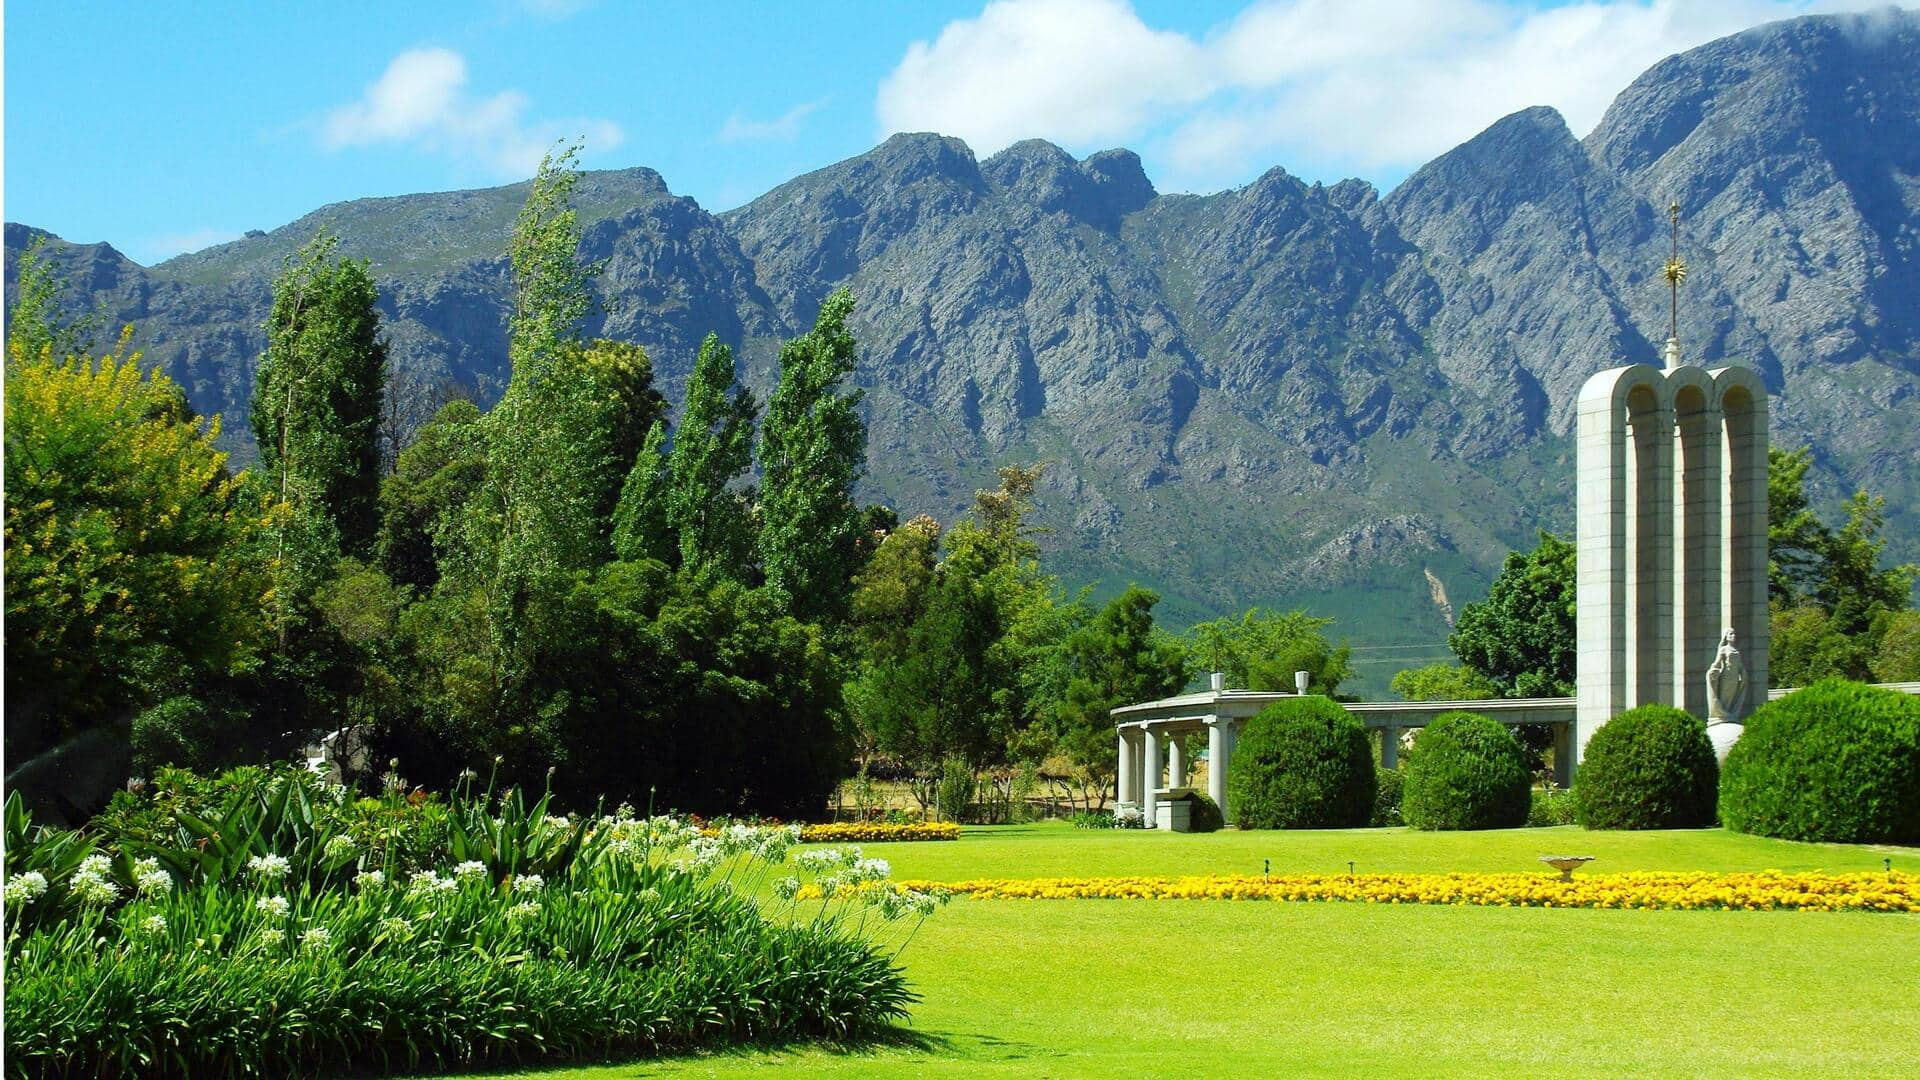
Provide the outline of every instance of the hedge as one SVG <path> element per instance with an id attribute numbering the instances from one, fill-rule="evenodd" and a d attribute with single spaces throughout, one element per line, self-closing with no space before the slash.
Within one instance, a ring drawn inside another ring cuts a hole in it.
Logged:
<path id="1" fill-rule="evenodd" d="M 1228 776 L 1229 803 L 1240 828 L 1309 828 L 1366 826 L 1374 808 L 1376 781 L 1370 741 L 1363 726 L 1340 705 L 1325 697 L 1294 697 L 1272 704 L 1247 722 L 1237 741 Z"/>
<path id="2" fill-rule="evenodd" d="M 1599 728 L 1591 737 L 1584 752 L 1574 790 L 1577 821 L 1589 829 L 1655 829 L 1705 827 L 1714 824 L 1718 765 L 1703 722 L 1679 708 L 1655 704 L 1628 709 Z"/>
<path id="3" fill-rule="evenodd" d="M 1719 790 L 1719 814 L 1726 827 L 1744 832 L 1804 841 L 1910 844 L 1920 842 L 1920 698 L 1841 679 L 1827 679 L 1756 709 L 1727 758 Z"/>
<path id="4" fill-rule="evenodd" d="M 1522 827 L 1530 810 L 1530 781 L 1524 749 L 1508 727 L 1480 714 L 1457 711 L 1442 714 L 1421 731 L 1408 751 L 1401 814 L 1407 825 L 1423 830 L 1459 830 Z"/>

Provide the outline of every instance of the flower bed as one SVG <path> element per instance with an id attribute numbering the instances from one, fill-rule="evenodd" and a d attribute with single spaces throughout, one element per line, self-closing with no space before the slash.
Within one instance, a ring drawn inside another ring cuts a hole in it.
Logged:
<path id="1" fill-rule="evenodd" d="M 959 825 L 946 822 L 905 823 L 893 824 L 878 822 L 851 822 L 804 825 L 799 838 L 806 843 L 849 843 L 929 841 L 953 841 L 959 838 L 962 829 Z"/>
<path id="2" fill-rule="evenodd" d="M 232 788 L 211 817 L 164 808 L 136 834 L 103 817 L 86 833 L 33 827 L 16 797 L 6 805 L 5 1058 L 11 1075 L 290 1075 L 489 1068 L 539 1061 L 600 1060 L 761 1040 L 847 1039 L 901 1020 L 914 997 L 880 935 L 898 920 L 905 935 L 942 897 L 884 887 L 890 867 L 853 849 L 794 850 L 800 827 L 733 824 L 709 834 L 683 817 L 560 817 L 516 792 L 455 791 L 428 840 L 377 847 L 353 838 L 350 793 L 285 772 Z M 848 900 L 793 918 L 794 897 L 805 883 Z M 380 805 L 399 814 L 410 798 L 393 782 Z"/>
<path id="3" fill-rule="evenodd" d="M 1920 912 L 1920 877 L 1901 873 L 1638 873 L 1578 875 L 1570 883 L 1551 873 L 1405 874 L 1148 877 L 993 879 L 952 882 L 902 881 L 891 887 L 921 891 L 941 890 L 985 900 L 1040 899 L 1343 901 L 1375 903 L 1642 909 L 1702 909 Z"/>

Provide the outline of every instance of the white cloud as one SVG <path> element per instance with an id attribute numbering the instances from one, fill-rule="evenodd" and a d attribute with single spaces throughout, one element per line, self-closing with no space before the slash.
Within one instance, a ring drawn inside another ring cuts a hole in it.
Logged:
<path id="1" fill-rule="evenodd" d="M 1079 146 L 1144 138 L 1159 145 L 1182 180 L 1213 183 L 1283 154 L 1338 168 L 1388 172 L 1413 167 L 1466 140 L 1503 115 L 1534 104 L 1557 107 L 1578 135 L 1592 128 L 1614 96 L 1643 71 L 1666 56 L 1766 21 L 1812 11 L 1869 6 L 1844 0 L 1590 0 L 1543 8 L 1493 0 L 1260 0 L 1200 37 L 1149 27 L 1124 0 L 993 0 L 978 16 L 949 23 L 932 42 L 915 42 L 879 89 L 875 108 L 882 131 L 933 130 L 959 136 L 984 155 L 1031 136 Z"/>
<path id="2" fill-rule="evenodd" d="M 330 111 L 322 125 L 321 140 L 329 150 L 389 143 L 413 144 L 429 150 L 477 162 L 508 176 L 523 176 L 535 171 L 543 154 L 560 138 L 580 138 L 593 150 L 611 149 L 624 141 L 623 131 L 611 121 L 591 118 L 530 122 L 525 119 L 527 96 L 511 89 L 480 99 L 468 94 L 468 67 L 462 54 L 443 48 L 418 48 L 399 53 L 359 100 Z"/>
<path id="3" fill-rule="evenodd" d="M 200 251 L 209 247 L 239 239 L 242 234 L 238 231 L 215 228 L 203 228 L 194 231 L 156 236 L 146 239 L 140 246 L 140 255 L 147 265 L 179 255 Z"/>
<path id="4" fill-rule="evenodd" d="M 776 119 L 763 121 L 749 119 L 736 112 L 730 115 L 716 136 L 717 141 L 726 142 L 767 140 L 790 141 L 796 137 L 805 118 L 819 109 L 823 102 L 807 102 L 795 106 Z"/>
<path id="5" fill-rule="evenodd" d="M 883 133 L 927 129 L 961 137 L 983 155 L 1027 137 L 1046 137 L 1072 143 L 1129 137 L 1163 110 L 1201 100 L 1215 88 L 1204 63 L 1206 50 L 1182 34 L 1148 28 L 1123 0 L 993 0 L 978 17 L 950 22 L 933 42 L 916 41 L 879 89 L 877 109 Z"/>

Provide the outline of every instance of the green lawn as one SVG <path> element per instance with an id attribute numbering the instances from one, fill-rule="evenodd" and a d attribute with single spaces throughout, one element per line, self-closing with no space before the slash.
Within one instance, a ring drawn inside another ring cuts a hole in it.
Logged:
<path id="1" fill-rule="evenodd" d="M 542 1074 L 582 1078 L 763 1076 L 780 1069 L 825 1076 L 1596 1076 L 1920 1076 L 1920 917 L 1792 912 L 1675 912 L 1185 901 L 961 901 L 931 918 L 901 956 L 923 1000 L 912 1016 L 914 1044 L 855 1050 L 765 1051 Z M 1575 828 L 1458 834 L 1374 830 L 1173 836 L 1139 832 L 1084 832 L 1048 825 L 971 831 L 959 842 L 866 846 L 894 863 L 896 876 L 941 878 L 1258 871 L 1263 857 L 1278 871 L 1359 871 L 1535 869 L 1540 853 L 1595 854 L 1593 869 L 1881 869 L 1883 856 L 1905 871 L 1920 872 L 1920 850 L 1790 844 L 1713 831 L 1596 835 Z"/>

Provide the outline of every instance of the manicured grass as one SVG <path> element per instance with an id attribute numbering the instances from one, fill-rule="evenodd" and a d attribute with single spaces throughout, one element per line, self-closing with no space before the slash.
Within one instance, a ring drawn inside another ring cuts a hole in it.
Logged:
<path id="1" fill-rule="evenodd" d="M 771 1050 L 542 1074 L 582 1078 L 763 1076 L 779 1069 L 824 1076 L 1611 1076 L 1897 1076 L 1920 1074 L 1920 917 L 1792 912 L 1624 911 L 1198 901 L 961 901 L 932 917 L 901 956 L 922 997 L 911 1027 L 920 1044 L 851 1050 Z M 867 845 L 906 878 L 1237 872 L 1270 857 L 1275 871 L 1344 869 L 1348 857 L 1362 870 L 1531 870 L 1539 853 L 1596 854 L 1594 869 L 1880 869 L 1882 853 L 1871 849 L 1784 843 L 1713 831 L 1605 835 L 1572 829 L 1418 835 L 1396 830 L 1170 836 L 1046 826 L 971 831 L 957 843 Z M 1920 850 L 1888 849 L 1897 869 L 1920 871 Z"/>

